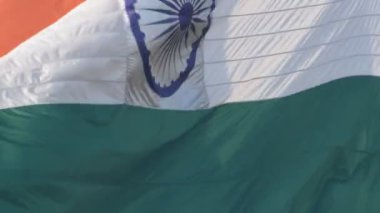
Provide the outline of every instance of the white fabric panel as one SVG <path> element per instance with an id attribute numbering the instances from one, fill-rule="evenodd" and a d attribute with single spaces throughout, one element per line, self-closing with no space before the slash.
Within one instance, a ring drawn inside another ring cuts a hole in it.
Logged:
<path id="1" fill-rule="evenodd" d="M 0 108 L 5 108 L 37 104 L 64 103 L 113 104 L 126 104 L 147 107 L 189 110 L 212 107 L 226 103 L 263 100 L 288 96 L 340 78 L 364 75 L 380 76 L 380 1 L 376 0 L 243 0 L 215 0 L 216 6 L 212 14 L 212 25 L 199 47 L 195 66 L 183 84 L 170 97 L 162 97 L 148 85 L 138 45 L 132 32 L 124 0 L 88 0 L 59 21 L 22 44 L 6 56 L 0 59 Z M 148 38 L 152 40 L 149 47 L 156 48 L 154 34 L 149 34 Z M 139 0 L 144 7 L 149 7 L 149 3 L 158 0 Z M 159 31 L 160 27 L 156 26 L 151 30 Z M 151 5 L 161 7 L 157 2 Z M 150 25 L 147 21 L 142 28 Z M 201 0 L 209 3 L 213 0 Z M 174 77 L 176 73 L 168 73 Z"/>
<path id="2" fill-rule="evenodd" d="M 248 101 L 270 99 L 290 95 L 342 77 L 362 75 L 380 75 L 380 68 L 372 65 L 378 64 L 380 60 L 378 47 L 380 40 L 380 2 L 375 0 L 358 1 L 354 0 L 326 1 L 287 1 L 269 0 L 267 1 L 241 1 L 236 7 L 230 2 L 227 8 L 232 8 L 229 16 L 224 14 L 228 11 L 221 11 L 216 15 L 213 27 L 206 37 L 205 48 L 205 78 L 210 104 L 209 106 L 214 106 L 224 102 Z M 258 2 L 262 3 L 261 10 L 253 6 Z M 252 7 L 252 12 L 246 9 Z"/>
<path id="3" fill-rule="evenodd" d="M 89 0 L 82 4 L 56 23 L 39 33 L 22 44 L 7 55 L 0 59 L 0 108 L 5 108 L 36 104 L 67 103 L 113 104 L 123 104 L 125 93 L 127 48 L 125 35 L 126 31 L 126 24 L 125 11 L 119 1 L 99 0 Z"/>

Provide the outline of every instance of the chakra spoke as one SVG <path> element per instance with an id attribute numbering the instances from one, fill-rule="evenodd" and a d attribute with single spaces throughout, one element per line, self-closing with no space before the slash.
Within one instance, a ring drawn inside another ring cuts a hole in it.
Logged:
<path id="1" fill-rule="evenodd" d="M 182 5 L 188 2 L 185 1 L 187 0 L 180 0 L 182 4 Z"/>
<path id="2" fill-rule="evenodd" d="M 193 10 L 198 11 L 199 9 L 200 8 L 207 2 L 205 1 L 202 2 L 198 1 L 198 4 L 194 5 L 194 7 L 195 9 Z"/>
<path id="3" fill-rule="evenodd" d="M 171 10 L 159 9 L 148 8 L 144 9 L 141 10 L 145 10 L 152 11 L 168 15 L 174 15 L 178 16 L 178 12 L 176 12 Z"/>
<path id="4" fill-rule="evenodd" d="M 181 7 L 183 5 L 183 1 L 181 0 L 172 0 L 174 1 Z"/>
<path id="5" fill-rule="evenodd" d="M 169 7 L 177 11 L 179 11 L 180 8 L 175 5 L 167 0 L 158 0 L 163 3 Z M 175 0 L 173 1 L 177 2 Z"/>
<path id="6" fill-rule="evenodd" d="M 177 24 L 176 24 L 171 25 L 168 29 L 167 29 L 163 32 L 153 39 L 154 40 L 156 40 L 169 33 L 179 27 L 178 26 Z"/>
<path id="7" fill-rule="evenodd" d="M 178 28 L 172 32 L 165 40 L 160 46 L 160 48 L 162 48 L 169 44 L 173 36 L 174 36 L 179 32 Z"/>
<path id="8" fill-rule="evenodd" d="M 147 25 L 151 25 L 166 24 L 176 22 L 179 20 L 176 18 L 168 18 L 163 20 L 162 20 L 146 24 Z"/>
<path id="9" fill-rule="evenodd" d="M 196 28 L 194 24 L 191 24 L 191 28 L 192 32 L 196 35 Z"/>
<path id="10" fill-rule="evenodd" d="M 185 46 L 187 50 L 188 48 L 188 42 L 189 32 L 186 32 L 185 37 Z"/>
<path id="11" fill-rule="evenodd" d="M 182 36 L 181 36 L 179 44 L 180 46 L 178 49 L 178 53 L 180 57 L 179 57 L 182 63 L 183 59 L 182 54 L 182 50 L 181 46 L 185 39 L 185 34 L 186 36 L 187 32 L 182 32 Z M 185 42 L 185 46 L 186 48 L 186 44 Z"/>
<path id="12" fill-rule="evenodd" d="M 166 65 L 166 62 L 165 57 L 167 53 L 165 52 L 166 48 L 170 42 L 174 35 L 175 36 L 178 32 L 178 30 L 174 30 L 176 31 L 173 31 L 170 35 L 160 46 L 159 51 L 160 49 L 159 59 L 162 59 L 158 61 L 160 61 L 160 62 L 159 68 L 161 68 L 163 64 L 164 68 L 163 66 L 164 69 L 159 69 L 160 72 L 160 70 L 164 70 Z"/>
<path id="13" fill-rule="evenodd" d="M 201 9 L 200 9 L 196 11 L 195 12 L 193 15 L 198 15 L 207 10 L 211 8 L 207 7 L 206 7 Z"/>
<path id="14" fill-rule="evenodd" d="M 177 6 L 178 4 L 179 9 L 180 9 L 182 5 L 180 1 L 178 0 L 173 0 L 173 3 L 174 1 Z"/>
<path id="15" fill-rule="evenodd" d="M 197 23 L 202 23 L 206 22 L 206 21 L 199 18 L 193 18 L 193 21 Z"/>
<path id="16" fill-rule="evenodd" d="M 195 6 L 201 1 L 199 0 L 192 0 L 192 2 L 194 5 Z"/>
<path id="17" fill-rule="evenodd" d="M 176 52 L 178 52 L 178 49 L 181 49 L 180 45 L 183 32 L 181 32 L 172 40 L 173 46 L 172 44 L 170 50 L 169 48 L 170 53 L 169 56 L 170 60 L 169 64 L 173 64 L 174 66 L 174 68 L 175 70 Z M 169 67 L 170 69 L 170 66 Z"/>
<path id="18" fill-rule="evenodd" d="M 178 31 L 176 31 L 170 39 L 167 40 L 171 42 L 169 42 L 167 43 L 162 51 L 160 51 L 164 53 L 162 59 L 163 57 L 163 61 L 165 61 L 164 68 L 165 75 L 164 76 L 165 80 L 167 78 L 169 73 L 166 68 L 168 66 L 170 71 L 170 66 L 173 60 L 173 53 L 175 53 L 175 51 L 177 44 L 178 37 L 180 37 L 180 32 Z M 175 58 L 174 59 L 175 61 Z"/>
<path id="19" fill-rule="evenodd" d="M 160 49 L 159 58 L 160 64 L 159 62 L 160 73 L 164 72 L 164 77 L 166 80 L 169 74 L 167 71 L 168 68 L 170 70 L 172 66 L 176 69 L 176 62 L 175 64 L 176 58 L 176 53 L 180 55 L 182 54 L 181 51 L 182 47 L 181 49 L 182 42 L 185 32 L 177 30 L 172 33 L 164 42 L 161 46 Z M 164 62 L 164 64 L 161 63 Z"/>

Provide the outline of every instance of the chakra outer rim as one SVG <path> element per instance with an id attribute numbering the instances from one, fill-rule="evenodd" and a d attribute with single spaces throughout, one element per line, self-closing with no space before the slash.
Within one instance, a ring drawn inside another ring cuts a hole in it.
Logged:
<path id="1" fill-rule="evenodd" d="M 194 69 L 198 51 L 200 44 L 210 28 L 212 20 L 211 15 L 215 7 L 215 0 L 211 0 L 212 4 L 211 3 L 210 13 L 207 18 L 208 25 L 202 30 L 202 34 L 191 46 L 192 49 L 187 59 L 187 65 L 184 71 L 180 73 L 179 77 L 175 80 L 168 86 L 161 87 L 160 85 L 155 82 L 154 77 L 152 73 L 152 68 L 150 64 L 150 56 L 151 52 L 147 47 L 145 39 L 146 35 L 140 28 L 139 19 L 141 18 L 140 14 L 136 12 L 135 5 L 139 0 L 125 0 L 125 8 L 130 21 L 130 26 L 138 47 L 142 62 L 143 66 L 144 73 L 147 81 L 151 89 L 157 94 L 162 97 L 169 97 L 173 95 L 181 86 L 187 79 L 191 71 Z"/>

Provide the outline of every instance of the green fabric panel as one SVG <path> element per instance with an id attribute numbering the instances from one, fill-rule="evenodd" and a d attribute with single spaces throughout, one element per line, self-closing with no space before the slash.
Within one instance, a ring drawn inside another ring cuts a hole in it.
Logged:
<path id="1" fill-rule="evenodd" d="M 0 111 L 0 213 L 191 213 L 380 213 L 380 79 L 371 77 L 357 77 L 339 80 L 299 94 L 276 100 L 225 105 L 214 109 L 189 112 L 145 109 L 125 106 L 69 105 L 49 105 L 25 107 Z"/>

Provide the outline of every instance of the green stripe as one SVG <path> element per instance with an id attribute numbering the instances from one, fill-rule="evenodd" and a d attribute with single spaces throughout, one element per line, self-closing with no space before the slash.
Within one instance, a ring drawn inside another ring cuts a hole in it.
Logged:
<path id="1" fill-rule="evenodd" d="M 209 110 L 190 112 L 156 110 L 122 106 L 64 105 L 34 106 L 0 111 L 0 212 L 9 213 L 176 213 L 329 213 L 380 213 L 380 78 L 356 77 L 336 81 L 296 95 L 275 100 L 227 105 Z"/>

